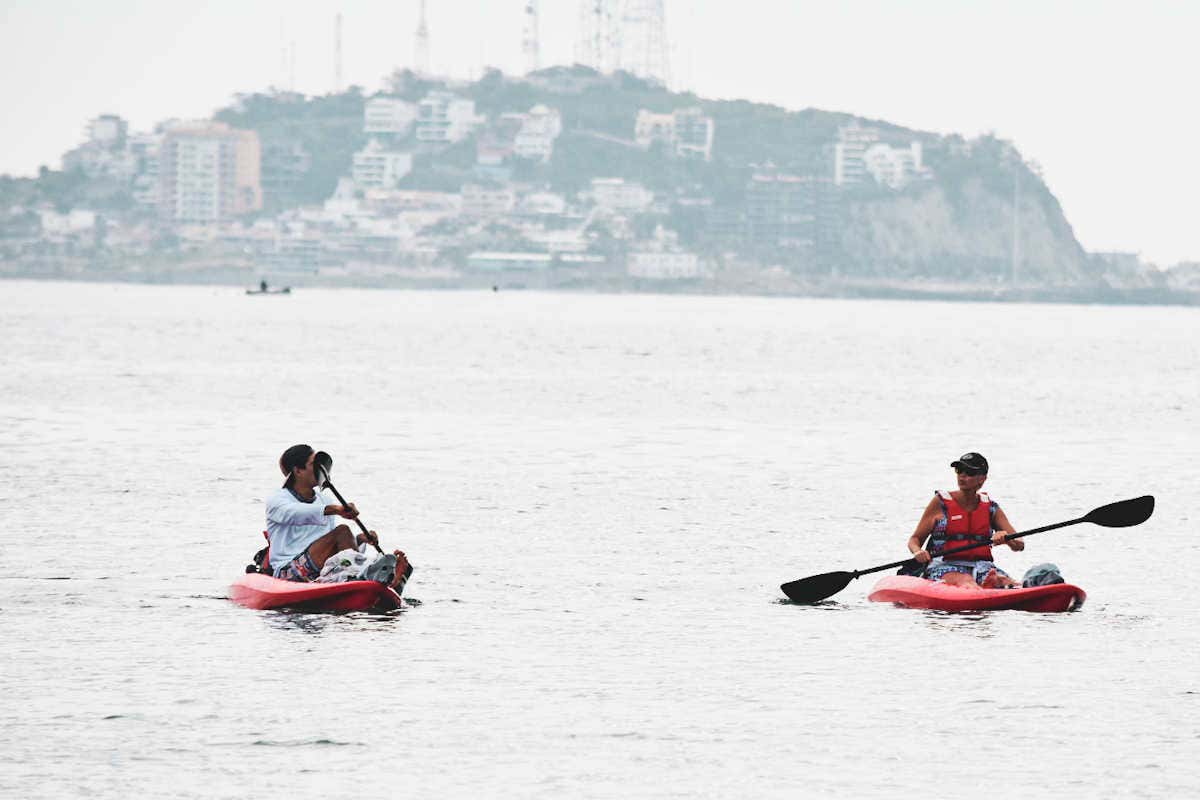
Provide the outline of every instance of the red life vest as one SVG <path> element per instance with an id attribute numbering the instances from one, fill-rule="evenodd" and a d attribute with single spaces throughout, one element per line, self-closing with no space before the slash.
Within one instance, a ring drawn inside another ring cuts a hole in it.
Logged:
<path id="1" fill-rule="evenodd" d="M 967 512 L 949 492 L 940 489 L 937 493 L 942 502 L 945 526 L 936 523 L 930 541 L 931 552 L 936 556 L 944 550 L 962 547 L 976 542 L 981 546 L 950 555 L 949 560 L 974 561 L 979 560 L 993 561 L 991 546 L 995 505 L 986 493 L 979 493 L 979 504 L 973 511 Z"/>

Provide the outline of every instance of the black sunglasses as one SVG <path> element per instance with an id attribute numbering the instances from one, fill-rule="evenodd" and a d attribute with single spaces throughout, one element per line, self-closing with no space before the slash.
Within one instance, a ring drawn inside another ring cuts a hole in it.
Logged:
<path id="1" fill-rule="evenodd" d="M 985 474 L 983 470 L 975 468 L 957 467 L 955 469 L 957 474 L 965 474 L 969 476 L 979 476 Z"/>

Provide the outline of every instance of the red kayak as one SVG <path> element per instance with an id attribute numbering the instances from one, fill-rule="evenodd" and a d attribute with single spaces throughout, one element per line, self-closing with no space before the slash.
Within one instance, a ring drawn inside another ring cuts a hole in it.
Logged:
<path id="1" fill-rule="evenodd" d="M 1080 587 L 1064 583 L 1022 588 L 998 589 L 966 588 L 915 577 L 898 575 L 886 577 L 877 582 L 867 599 L 876 602 L 889 602 L 912 608 L 952 611 L 1017 610 L 1040 612 L 1065 612 L 1082 607 L 1087 595 Z"/>
<path id="2" fill-rule="evenodd" d="M 401 597 L 390 586 L 374 581 L 351 581 L 336 583 L 292 582 L 257 573 L 246 573 L 230 586 L 231 600 L 249 608 L 258 609 L 290 608 L 314 611 L 357 611 L 368 610 L 387 611 L 401 607 Z"/>

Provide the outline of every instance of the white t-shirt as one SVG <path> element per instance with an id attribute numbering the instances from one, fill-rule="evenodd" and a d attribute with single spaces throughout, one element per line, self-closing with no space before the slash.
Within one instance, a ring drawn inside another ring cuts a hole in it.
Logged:
<path id="1" fill-rule="evenodd" d="M 336 516 L 325 516 L 324 507 L 329 504 L 319 490 L 315 490 L 313 502 L 300 501 L 288 488 L 281 488 L 273 493 L 266 501 L 267 530 L 270 547 L 269 565 L 272 573 L 305 551 L 310 544 L 337 526 Z"/>

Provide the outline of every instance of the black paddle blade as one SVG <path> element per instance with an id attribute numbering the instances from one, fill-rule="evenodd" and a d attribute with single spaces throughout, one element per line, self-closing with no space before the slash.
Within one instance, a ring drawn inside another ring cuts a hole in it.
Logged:
<path id="1" fill-rule="evenodd" d="M 314 457 L 314 470 L 315 476 L 319 485 L 323 486 L 327 484 L 332 466 L 332 459 L 330 455 L 323 451 L 318 451 Z"/>
<path id="2" fill-rule="evenodd" d="M 858 575 L 851 572 L 839 571 L 813 576 L 782 584 L 779 589 L 793 602 L 810 604 L 815 603 L 837 593 L 847 586 Z"/>
<path id="3" fill-rule="evenodd" d="M 1084 517 L 1084 521 L 1107 527 L 1117 528 L 1135 526 L 1147 520 L 1153 512 L 1155 504 L 1155 500 L 1153 496 L 1148 495 L 1136 498 L 1109 504 L 1095 509 Z"/>

